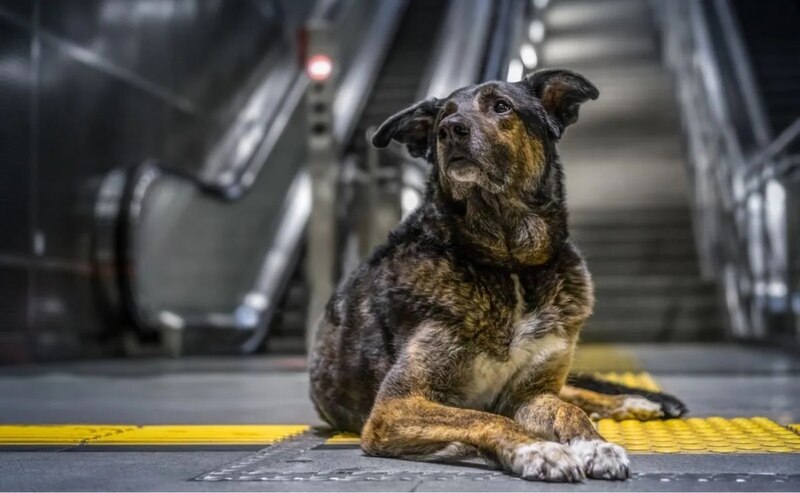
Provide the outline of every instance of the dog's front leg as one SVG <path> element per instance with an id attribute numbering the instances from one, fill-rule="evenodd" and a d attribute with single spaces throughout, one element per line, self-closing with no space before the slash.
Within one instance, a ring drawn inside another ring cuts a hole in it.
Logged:
<path id="1" fill-rule="evenodd" d="M 527 432 L 546 437 L 568 445 L 580 458 L 584 473 L 591 478 L 602 479 L 626 479 L 630 476 L 628 456 L 622 447 L 604 440 L 597 431 L 586 413 L 578 407 L 563 401 L 553 394 L 540 394 L 527 401 L 517 409 L 514 418 Z"/>
<path id="2" fill-rule="evenodd" d="M 379 397 L 362 432 L 361 443 L 365 452 L 372 455 L 403 458 L 419 459 L 455 444 L 463 444 L 477 448 L 483 455 L 494 461 L 508 471 L 527 479 L 561 482 L 581 481 L 585 476 L 577 455 L 570 447 L 534 438 L 517 423 L 506 417 L 490 413 L 441 405 L 418 395 L 408 395 L 401 397 Z"/>

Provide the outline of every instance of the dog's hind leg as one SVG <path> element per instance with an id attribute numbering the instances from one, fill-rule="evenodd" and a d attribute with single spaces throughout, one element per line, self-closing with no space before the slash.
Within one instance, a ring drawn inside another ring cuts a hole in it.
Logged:
<path id="1" fill-rule="evenodd" d="M 561 392 L 561 398 L 582 408 L 590 414 L 595 414 L 601 418 L 624 419 L 643 419 L 676 418 L 684 415 L 687 411 L 685 404 L 672 395 L 660 392 L 655 392 L 606 381 L 590 375 L 578 374 L 569 376 L 568 383 Z"/>
<path id="2" fill-rule="evenodd" d="M 580 460 L 574 451 L 565 445 L 541 440 L 526 432 L 521 425 L 506 417 L 480 411 L 445 406 L 417 396 L 378 398 L 362 433 L 362 447 L 367 454 L 379 456 L 416 459 L 438 449 L 444 449 L 456 442 L 478 449 L 482 455 L 489 458 L 490 465 L 498 464 L 504 469 L 526 479 L 565 482 L 581 481 L 584 477 Z"/>
<path id="3" fill-rule="evenodd" d="M 649 420 L 662 418 L 664 414 L 659 404 L 639 396 L 629 395 L 608 395 L 567 385 L 560 390 L 559 397 L 563 400 L 583 409 L 588 415 L 594 418 L 609 418 L 617 420 L 633 419 L 640 420 Z"/>

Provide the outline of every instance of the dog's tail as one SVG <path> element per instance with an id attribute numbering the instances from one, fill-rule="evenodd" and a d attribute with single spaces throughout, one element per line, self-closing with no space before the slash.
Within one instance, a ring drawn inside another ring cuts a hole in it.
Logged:
<path id="1" fill-rule="evenodd" d="M 650 391 L 643 389 L 624 385 L 608 381 L 590 374 L 579 373 L 570 375 L 567 382 L 571 386 L 607 395 L 637 395 L 660 405 L 665 418 L 677 418 L 685 414 L 688 410 L 685 404 L 676 397 L 666 393 Z"/>

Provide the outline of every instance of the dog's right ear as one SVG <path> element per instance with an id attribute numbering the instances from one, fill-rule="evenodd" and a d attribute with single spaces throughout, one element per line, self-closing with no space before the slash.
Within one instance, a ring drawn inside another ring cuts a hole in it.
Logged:
<path id="1" fill-rule="evenodd" d="M 432 97 L 417 103 L 406 109 L 401 111 L 390 117 L 379 127 L 372 137 L 371 142 L 377 148 L 386 148 L 392 139 L 405 145 L 412 156 L 419 157 L 427 157 L 432 126 L 441 107 L 441 100 Z"/>

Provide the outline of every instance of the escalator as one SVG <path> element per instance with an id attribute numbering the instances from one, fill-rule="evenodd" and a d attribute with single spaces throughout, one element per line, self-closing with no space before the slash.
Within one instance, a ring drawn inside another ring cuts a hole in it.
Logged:
<path id="1" fill-rule="evenodd" d="M 240 134 L 221 139 L 225 151 L 210 157 L 197 174 L 178 171 L 165 162 L 151 161 L 107 175 L 98 202 L 96 257 L 99 265 L 112 264 L 116 276 L 101 281 L 100 290 L 107 305 L 124 313 L 123 323 L 133 328 L 129 352 L 141 352 L 143 341 L 173 354 L 251 352 L 262 350 L 284 353 L 301 352 L 309 294 L 304 268 L 304 231 L 310 210 L 309 177 L 303 170 L 307 130 L 302 100 L 309 83 L 287 56 L 285 65 L 273 70 L 273 80 L 262 80 L 261 100 L 256 89 L 251 95 L 254 115 L 268 107 L 274 114 L 247 143 L 248 121 L 245 117 Z M 426 95 L 432 72 L 438 65 L 434 59 L 452 54 L 442 52 L 445 25 L 449 25 L 449 36 L 473 36 L 479 43 L 485 38 L 471 33 L 463 11 L 479 5 L 465 16 L 474 24 L 487 23 L 493 2 L 473 0 L 457 6 L 448 0 L 398 0 L 394 13 L 383 3 L 358 1 L 325 0 L 317 2 L 316 16 L 327 16 L 338 44 L 343 85 L 350 70 L 357 80 L 372 81 L 358 93 L 369 94 L 356 104 L 345 135 L 339 136 L 342 159 L 356 163 L 363 171 L 367 157 L 366 131 L 393 113 Z M 386 46 L 376 63 L 358 64 L 358 58 L 376 42 L 357 28 L 382 22 L 378 16 L 395 16 L 382 35 Z M 398 173 L 380 185 L 396 189 Z M 232 166 L 225 156 L 249 155 Z M 452 82 L 463 86 L 462 79 L 455 74 Z M 484 25 L 476 31 L 485 34 L 490 29 Z"/>
<path id="2" fill-rule="evenodd" d="M 355 153 L 363 158 L 367 151 L 366 133 L 369 128 L 380 124 L 390 115 L 415 102 L 425 81 L 424 77 L 433 53 L 431 41 L 437 39 L 441 25 L 442 18 L 448 4 L 447 0 L 411 0 L 403 17 L 391 48 L 381 69 L 363 112 L 347 145 L 346 154 Z"/>
<path id="3" fill-rule="evenodd" d="M 303 187 L 309 181 L 300 172 L 304 160 L 306 127 L 302 102 L 308 82 L 297 62 L 298 45 L 294 30 L 288 25 L 273 49 L 276 56 L 265 61 L 259 77 L 252 78 L 241 92 L 239 110 L 231 115 L 230 124 L 217 126 L 212 147 L 183 168 L 160 156 L 129 167 L 115 169 L 104 178 L 96 201 L 94 255 L 99 272 L 98 293 L 112 324 L 126 327 L 124 347 L 127 353 L 168 352 L 172 354 L 252 352 L 258 344 L 298 261 L 304 222 L 311 204 L 303 200 Z M 343 4 L 354 5 L 359 0 L 319 0 L 314 8 L 297 6 L 296 23 L 327 22 L 352 28 L 349 23 L 360 23 L 374 11 L 366 1 L 357 9 L 342 9 Z"/>

